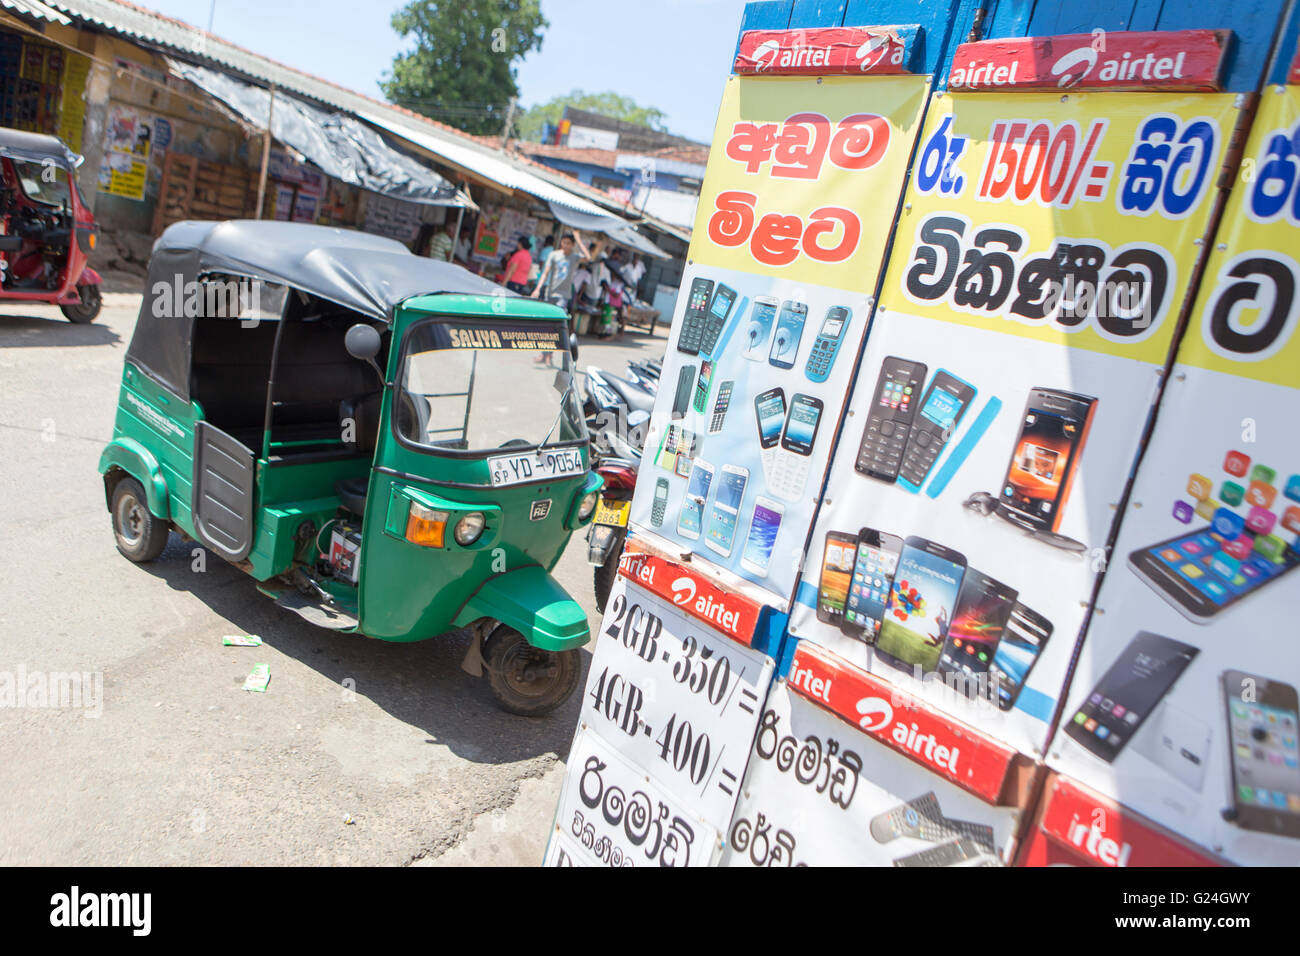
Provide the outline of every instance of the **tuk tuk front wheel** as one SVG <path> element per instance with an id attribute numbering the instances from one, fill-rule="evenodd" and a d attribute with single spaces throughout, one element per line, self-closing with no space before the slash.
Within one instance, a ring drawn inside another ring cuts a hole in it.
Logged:
<path id="1" fill-rule="evenodd" d="M 134 478 L 124 477 L 114 487 L 111 502 L 111 510 L 113 529 L 118 550 L 131 561 L 141 563 L 152 561 L 163 551 L 167 543 L 169 529 L 167 524 L 149 511 L 146 496 L 142 486 Z"/>
<path id="2" fill-rule="evenodd" d="M 542 716 L 552 711 L 568 700 L 577 687 L 579 672 L 579 653 L 576 649 L 559 652 L 546 651 L 532 646 L 519 631 L 500 624 L 485 641 L 483 653 L 486 676 L 498 704 L 506 711 L 521 716 Z"/>
<path id="3" fill-rule="evenodd" d="M 65 304 L 60 307 L 62 312 L 69 321 L 78 324 L 85 324 L 93 322 L 100 312 L 102 307 L 102 295 L 99 285 L 86 285 L 77 287 L 81 302 L 74 304 Z"/>

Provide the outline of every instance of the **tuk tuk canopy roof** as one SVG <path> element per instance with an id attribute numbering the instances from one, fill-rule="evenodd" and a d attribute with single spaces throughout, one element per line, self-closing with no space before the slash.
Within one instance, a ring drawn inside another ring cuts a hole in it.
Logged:
<path id="1" fill-rule="evenodd" d="M 395 309 L 408 298 L 432 294 L 515 296 L 511 292 L 456 265 L 414 255 L 399 241 L 352 230 L 280 221 L 236 220 L 232 221 L 182 221 L 171 226 L 155 241 L 139 317 L 126 357 L 182 397 L 189 398 L 190 353 L 196 316 L 178 305 L 176 290 L 210 273 L 226 274 L 285 285 L 335 303 L 382 324 L 390 323 Z"/>
<path id="2" fill-rule="evenodd" d="M 8 158 L 38 163 L 50 159 L 70 170 L 74 170 L 83 162 L 83 157 L 73 151 L 57 137 L 7 128 L 0 128 L 0 155 Z"/>

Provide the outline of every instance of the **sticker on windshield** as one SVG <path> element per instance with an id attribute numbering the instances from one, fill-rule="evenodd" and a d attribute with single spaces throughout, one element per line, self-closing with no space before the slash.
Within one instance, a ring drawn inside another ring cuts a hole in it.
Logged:
<path id="1" fill-rule="evenodd" d="M 436 327 L 436 331 L 446 331 L 449 347 L 455 349 L 495 349 L 518 350 L 558 350 L 562 347 L 560 329 L 552 327 L 548 328 L 495 326 L 491 327 L 479 326 L 461 327 L 449 326 Z M 435 334 L 435 339 L 442 338 Z"/>

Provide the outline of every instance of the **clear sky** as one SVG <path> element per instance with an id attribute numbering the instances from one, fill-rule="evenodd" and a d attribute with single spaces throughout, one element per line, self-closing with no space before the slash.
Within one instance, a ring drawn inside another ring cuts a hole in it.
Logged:
<path id="1" fill-rule="evenodd" d="M 518 76 L 523 106 L 529 106 L 577 88 L 590 92 L 611 90 L 665 111 L 670 131 L 707 143 L 710 139 L 745 0 L 542 0 L 542 11 L 550 22 L 541 51 L 533 53 L 519 65 Z M 403 5 L 389 0 L 359 4 L 352 0 L 216 0 L 211 30 L 226 39 L 279 61 L 371 95 L 382 96 L 377 83 L 402 43 L 390 26 L 391 13 Z M 206 29 L 211 0 L 134 0 L 139 4 Z"/>

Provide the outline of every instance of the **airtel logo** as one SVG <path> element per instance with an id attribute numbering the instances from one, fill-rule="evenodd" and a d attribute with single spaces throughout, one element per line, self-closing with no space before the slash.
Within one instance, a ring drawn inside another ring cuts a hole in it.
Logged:
<path id="1" fill-rule="evenodd" d="M 696 597 L 696 583 L 689 577 L 683 576 L 674 580 L 670 586 L 673 593 L 672 598 L 674 604 L 680 606 L 688 604 Z"/>
<path id="2" fill-rule="evenodd" d="M 1058 87 L 1064 88 L 1076 85 L 1091 73 L 1098 61 L 1098 55 L 1096 50 L 1089 46 L 1084 46 L 1068 52 L 1059 58 L 1050 68 L 1051 75 L 1059 77 Z M 1069 72 L 1079 66 L 1083 66 L 1082 72 L 1075 75 Z"/>
<path id="3" fill-rule="evenodd" d="M 888 50 L 891 38 L 889 35 L 873 35 L 855 51 L 855 57 L 861 61 L 859 69 L 864 72 L 882 60 L 885 52 Z"/>
<path id="4" fill-rule="evenodd" d="M 861 698 L 856 705 L 856 711 L 861 717 L 859 721 L 860 727 L 869 732 L 875 732 L 881 730 L 893 721 L 893 709 L 891 704 L 885 699 L 878 697 Z"/>
<path id="5" fill-rule="evenodd" d="M 762 72 L 771 68 L 775 63 L 781 48 L 780 43 L 774 39 L 770 39 L 759 45 L 755 50 L 753 56 L 756 63 L 756 72 Z"/>

